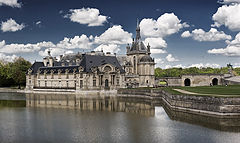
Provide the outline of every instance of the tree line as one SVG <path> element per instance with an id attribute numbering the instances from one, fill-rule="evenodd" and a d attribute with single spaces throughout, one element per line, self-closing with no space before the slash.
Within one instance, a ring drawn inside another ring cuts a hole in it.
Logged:
<path id="1" fill-rule="evenodd" d="M 210 68 L 212 67 L 203 68 L 191 67 L 189 68 L 172 68 L 166 69 L 156 68 L 155 71 L 155 76 L 158 77 L 180 77 L 181 75 L 188 74 L 227 74 L 229 71 L 229 67 L 215 68 Z M 240 68 L 233 68 L 233 74 L 238 75 L 240 75 Z"/>
<path id="2" fill-rule="evenodd" d="M 21 57 L 19 57 L 15 59 L 14 58 L 13 62 L 7 62 L 3 60 L 0 61 L 0 87 L 11 87 L 16 86 L 19 88 L 26 85 L 26 74 L 27 70 L 31 67 L 31 63 L 23 58 Z"/>

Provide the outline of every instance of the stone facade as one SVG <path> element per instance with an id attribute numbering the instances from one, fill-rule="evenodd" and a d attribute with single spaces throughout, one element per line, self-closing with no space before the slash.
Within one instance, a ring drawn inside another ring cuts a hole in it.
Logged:
<path id="1" fill-rule="evenodd" d="M 155 83 L 154 68 L 155 65 L 154 60 L 150 55 L 150 45 L 148 44 L 146 48 L 145 46 L 141 39 L 140 30 L 139 24 L 137 24 L 136 32 L 136 36 L 135 40 L 133 37 L 132 45 L 131 46 L 129 45 L 126 47 L 127 53 L 125 58 L 123 62 L 122 61 L 122 65 L 126 73 L 125 77 L 126 79 L 126 86 L 129 87 L 154 87 Z"/>
<path id="2" fill-rule="evenodd" d="M 191 74 L 189 75 L 183 75 L 180 77 L 168 77 L 160 78 L 156 80 L 156 85 L 160 85 L 159 84 L 160 81 L 164 81 L 166 82 L 166 86 L 204 86 L 219 85 L 223 85 L 224 83 L 224 76 L 221 74 Z"/>
<path id="3" fill-rule="evenodd" d="M 26 76 L 27 81 L 26 84 L 26 90 L 41 89 L 57 89 L 74 90 L 78 91 L 83 90 L 89 90 L 89 89 L 93 90 L 110 89 L 110 90 L 124 87 L 124 71 L 118 62 L 114 55 L 106 55 L 102 53 L 101 54 L 93 53 L 79 54 L 68 57 L 62 57 L 59 62 L 51 59 L 55 59 L 50 55 L 44 58 L 44 62 L 35 62 L 29 70 Z"/>

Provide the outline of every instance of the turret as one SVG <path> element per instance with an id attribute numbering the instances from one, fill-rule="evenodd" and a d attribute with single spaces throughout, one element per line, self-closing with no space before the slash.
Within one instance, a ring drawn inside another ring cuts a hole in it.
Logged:
<path id="1" fill-rule="evenodd" d="M 152 54 L 150 52 L 150 46 L 148 42 L 147 48 L 148 54 Z"/>
<path id="2" fill-rule="evenodd" d="M 127 52 L 128 54 L 130 50 L 130 45 L 128 44 L 126 48 Z"/>
<path id="3" fill-rule="evenodd" d="M 43 58 L 44 67 L 45 66 L 47 66 L 48 62 L 48 60 L 46 56 L 45 58 Z"/>
<path id="4" fill-rule="evenodd" d="M 141 39 L 140 32 L 139 20 L 137 18 L 137 22 L 136 33 L 136 42 L 137 42 Z"/>
<path id="5" fill-rule="evenodd" d="M 54 59 L 53 57 L 49 57 L 49 67 L 53 67 Z"/>

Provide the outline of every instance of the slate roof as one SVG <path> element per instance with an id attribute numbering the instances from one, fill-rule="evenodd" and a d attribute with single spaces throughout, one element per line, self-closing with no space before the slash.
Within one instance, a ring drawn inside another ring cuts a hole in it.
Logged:
<path id="1" fill-rule="evenodd" d="M 58 70 L 61 70 L 61 73 L 65 73 L 67 69 L 69 73 L 73 73 L 74 69 L 77 71 L 75 71 L 77 74 L 78 70 L 78 67 L 80 66 L 54 66 L 52 67 L 40 67 L 39 69 L 41 74 L 45 73 L 44 72 L 45 70 L 47 74 L 50 74 L 52 70 L 53 72 L 54 73 L 58 73 Z"/>
<path id="2" fill-rule="evenodd" d="M 152 58 L 148 55 L 144 56 L 140 59 L 140 62 L 154 62 Z"/>
<path id="3" fill-rule="evenodd" d="M 91 68 L 94 67 L 98 67 L 106 64 L 110 64 L 118 68 L 119 68 L 121 73 L 124 73 L 124 71 L 118 61 L 116 57 L 114 56 L 109 56 L 93 55 L 84 55 L 82 62 L 80 64 L 83 68 L 84 66 L 84 71 L 87 72 L 91 72 Z"/>
<path id="4" fill-rule="evenodd" d="M 44 66 L 43 62 L 36 62 L 29 68 L 32 70 L 32 74 L 36 74 L 39 68 Z"/>
<path id="5" fill-rule="evenodd" d="M 125 72 L 122 68 L 117 59 L 115 56 L 111 56 L 93 55 L 84 55 L 83 53 L 83 60 L 78 64 L 80 65 L 76 65 L 76 63 L 72 63 L 72 64 L 70 67 L 68 62 L 64 62 L 65 66 L 62 66 L 62 62 L 59 62 L 55 61 L 53 67 L 45 67 L 43 63 L 44 62 L 36 62 L 29 68 L 33 70 L 32 74 L 37 74 L 37 73 L 39 69 L 41 74 L 43 74 L 45 70 L 47 74 L 51 73 L 52 69 L 54 73 L 58 73 L 58 70 L 61 70 L 62 73 L 65 73 L 68 68 L 68 72 L 71 73 L 74 71 L 75 68 L 77 74 L 78 71 L 79 73 L 79 69 L 78 69 L 81 65 L 84 69 L 83 73 L 84 72 L 88 72 L 88 73 L 92 72 L 90 68 L 97 67 L 107 64 L 110 64 L 120 69 L 120 73 L 124 73 Z"/>

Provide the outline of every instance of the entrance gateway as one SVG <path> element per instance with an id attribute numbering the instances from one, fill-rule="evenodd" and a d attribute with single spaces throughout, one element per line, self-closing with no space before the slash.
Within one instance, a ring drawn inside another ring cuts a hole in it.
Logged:
<path id="1" fill-rule="evenodd" d="M 218 85 L 218 80 L 219 79 L 215 78 L 212 80 L 212 85 L 215 86 L 213 85 Z"/>
<path id="2" fill-rule="evenodd" d="M 189 78 L 186 78 L 184 81 L 184 86 L 190 86 L 191 84 L 191 82 Z"/>

